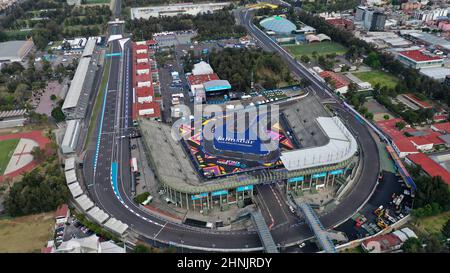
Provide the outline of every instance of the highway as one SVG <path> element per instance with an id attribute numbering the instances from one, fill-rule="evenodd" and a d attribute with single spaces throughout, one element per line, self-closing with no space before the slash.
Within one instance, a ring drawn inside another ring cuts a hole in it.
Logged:
<path id="1" fill-rule="evenodd" d="M 112 57 L 108 60 L 111 64 L 107 88 L 103 102 L 101 113 L 97 121 L 97 130 L 90 141 L 89 149 L 86 153 L 84 168 L 85 179 L 91 197 L 96 204 L 112 216 L 125 223 L 143 239 L 150 243 L 155 240 L 167 244 L 178 243 L 197 250 L 209 250 L 222 249 L 230 251 L 237 251 L 241 249 L 256 250 L 261 250 L 261 243 L 255 231 L 235 231 L 231 232 L 203 229 L 170 222 L 142 209 L 131 200 L 130 153 L 129 139 L 125 136 L 130 133 L 131 121 L 131 85 L 131 60 L 130 41 L 122 51 L 118 41 L 112 41 L 110 53 L 121 53 L 121 55 Z M 344 200 L 331 212 L 320 218 L 326 228 L 333 227 L 349 217 L 366 201 L 375 185 L 378 176 L 379 162 L 377 147 L 367 128 L 360 123 L 341 106 L 337 105 L 338 111 L 343 119 L 357 132 L 358 139 L 364 150 L 362 154 L 365 163 L 362 172 L 362 177 Z M 314 89 L 321 98 L 329 98 L 322 85 L 314 79 L 300 66 L 287 55 L 278 49 L 271 40 L 263 36 L 250 23 L 250 14 L 242 13 L 242 19 L 250 33 L 264 44 L 267 49 L 278 52 L 288 63 L 293 73 L 310 78 Z M 284 224 L 272 231 L 275 242 L 282 245 L 308 239 L 313 235 L 305 223 Z M 110 25 L 109 34 L 122 34 L 122 27 L 118 25 Z M 120 14 L 120 5 L 115 9 L 115 14 Z"/>

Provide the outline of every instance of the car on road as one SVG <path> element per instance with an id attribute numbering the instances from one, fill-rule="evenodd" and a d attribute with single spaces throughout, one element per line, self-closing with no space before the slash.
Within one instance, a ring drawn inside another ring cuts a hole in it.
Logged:
<path id="1" fill-rule="evenodd" d="M 291 213 L 295 213 L 295 211 L 293 207 L 294 206 L 289 206 L 289 210 L 290 208 Z"/>
<path id="2" fill-rule="evenodd" d="M 298 248 L 303 248 L 306 244 L 307 243 L 303 242 L 298 245 L 300 247 Z"/>

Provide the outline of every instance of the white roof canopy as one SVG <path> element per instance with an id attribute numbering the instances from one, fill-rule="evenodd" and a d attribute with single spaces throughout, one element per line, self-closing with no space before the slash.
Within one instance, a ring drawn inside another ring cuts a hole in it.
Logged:
<path id="1" fill-rule="evenodd" d="M 301 149 L 282 153 L 281 157 L 280 157 L 284 165 L 289 171 L 326 165 L 339 163 L 352 157 L 357 152 L 357 143 L 355 139 L 338 117 L 318 117 L 316 120 L 325 134 L 329 138 L 329 142 L 324 146 Z"/>

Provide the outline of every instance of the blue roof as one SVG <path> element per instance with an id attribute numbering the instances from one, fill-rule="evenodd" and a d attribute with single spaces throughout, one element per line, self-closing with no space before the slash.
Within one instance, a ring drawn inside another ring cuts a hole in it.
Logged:
<path id="1" fill-rule="evenodd" d="M 231 86 L 229 82 L 225 80 L 214 80 L 206 82 L 203 85 L 205 89 L 205 91 L 215 91 L 231 89 Z"/>
<path id="2" fill-rule="evenodd" d="M 263 27 L 267 30 L 273 31 L 277 33 L 290 33 L 298 28 L 290 21 L 282 17 L 278 16 L 272 16 L 261 21 L 260 24 Z"/>

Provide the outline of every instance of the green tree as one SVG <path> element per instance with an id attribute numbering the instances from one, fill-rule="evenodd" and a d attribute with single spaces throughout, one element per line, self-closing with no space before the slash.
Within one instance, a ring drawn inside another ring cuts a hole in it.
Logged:
<path id="1" fill-rule="evenodd" d="M 384 114 L 386 115 L 383 115 L 383 119 L 385 120 L 389 120 L 390 116 L 388 114 Z"/>
<path id="2" fill-rule="evenodd" d="M 304 63 L 309 63 L 310 62 L 310 58 L 306 55 L 302 55 L 300 58 L 300 60 Z"/>
<path id="3" fill-rule="evenodd" d="M 450 238 L 450 219 L 448 219 L 444 226 L 443 226 L 441 231 L 443 236 L 446 238 Z"/>
<path id="4" fill-rule="evenodd" d="M 395 128 L 396 126 L 399 130 L 403 130 L 404 129 L 406 125 L 405 122 L 401 121 L 399 123 L 398 121 L 395 125 Z"/>
<path id="5" fill-rule="evenodd" d="M 145 245 L 143 244 L 137 244 L 134 249 L 134 253 L 151 253 L 151 249 Z"/>
<path id="6" fill-rule="evenodd" d="M 59 106 L 58 106 L 54 108 L 53 109 L 51 113 L 51 115 L 55 120 L 57 122 L 61 122 L 65 120 L 65 116 L 63 112 L 62 113 L 62 108 Z"/>
<path id="7" fill-rule="evenodd" d="M 418 253 L 423 252 L 422 245 L 419 239 L 412 237 L 413 238 L 408 238 L 403 244 L 401 248 L 406 253 Z"/>

